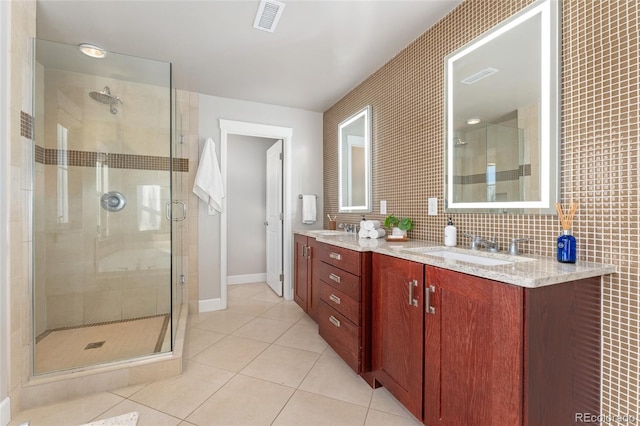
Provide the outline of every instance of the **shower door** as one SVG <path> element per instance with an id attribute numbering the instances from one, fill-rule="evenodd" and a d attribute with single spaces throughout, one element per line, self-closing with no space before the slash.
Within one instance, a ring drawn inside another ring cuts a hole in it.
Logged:
<path id="1" fill-rule="evenodd" d="M 86 58 L 75 46 L 36 40 L 34 107 L 36 113 L 34 145 L 34 270 L 33 275 L 34 375 L 141 357 L 171 350 L 172 274 L 172 221 L 167 218 L 171 204 L 172 116 L 170 64 L 108 52 L 105 59 Z"/>
<path id="2" fill-rule="evenodd" d="M 167 209 L 167 219 L 171 221 L 172 253 L 172 313 L 173 317 L 172 326 L 172 342 L 175 342 L 176 331 L 183 301 L 186 291 L 185 286 L 186 278 L 183 270 L 184 258 L 184 242 L 183 235 L 187 231 L 186 226 L 187 206 L 184 200 L 187 180 L 183 177 L 188 170 L 188 159 L 184 157 L 184 152 L 183 113 L 180 109 L 176 90 L 171 92 L 174 96 L 173 102 L 172 127 L 173 139 L 172 150 L 171 201 Z"/>

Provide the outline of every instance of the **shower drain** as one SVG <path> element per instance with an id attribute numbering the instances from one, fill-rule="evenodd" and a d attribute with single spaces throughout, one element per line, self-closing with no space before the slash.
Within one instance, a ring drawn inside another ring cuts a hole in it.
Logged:
<path id="1" fill-rule="evenodd" d="M 85 346 L 84 350 L 93 349 L 102 347 L 106 341 L 99 341 L 101 342 L 96 342 L 90 343 Z"/>

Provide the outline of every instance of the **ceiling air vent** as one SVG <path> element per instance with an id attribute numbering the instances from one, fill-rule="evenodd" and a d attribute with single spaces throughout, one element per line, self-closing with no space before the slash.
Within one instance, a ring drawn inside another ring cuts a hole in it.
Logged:
<path id="1" fill-rule="evenodd" d="M 273 0 L 262 0 L 259 6 L 254 23 L 254 28 L 265 31 L 274 32 L 277 24 L 285 7 L 285 4 L 279 1 Z"/>
<path id="2" fill-rule="evenodd" d="M 498 69 L 488 67 L 471 75 L 467 77 L 460 81 L 461 83 L 470 85 L 475 83 L 499 71 Z"/>

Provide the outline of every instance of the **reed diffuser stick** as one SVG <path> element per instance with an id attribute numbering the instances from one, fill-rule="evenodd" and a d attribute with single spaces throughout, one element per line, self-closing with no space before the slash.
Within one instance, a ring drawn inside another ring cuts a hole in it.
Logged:
<path id="1" fill-rule="evenodd" d="M 577 210 L 578 204 L 573 202 L 572 202 L 570 211 L 566 216 L 564 213 L 562 207 L 560 203 L 556 203 L 556 207 L 563 230 L 567 230 L 571 229 L 573 219 Z"/>

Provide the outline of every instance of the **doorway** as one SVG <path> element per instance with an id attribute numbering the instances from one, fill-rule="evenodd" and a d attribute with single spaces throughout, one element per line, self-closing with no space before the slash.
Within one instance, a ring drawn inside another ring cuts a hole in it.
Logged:
<path id="1" fill-rule="evenodd" d="M 220 155 L 221 171 L 224 181 L 228 183 L 229 165 L 229 141 L 236 135 L 270 139 L 277 139 L 282 140 L 283 159 L 282 164 L 282 236 L 282 294 L 287 300 L 292 298 L 291 260 L 292 238 L 285 237 L 292 235 L 293 203 L 289 188 L 291 162 L 287 155 L 290 150 L 292 139 L 292 128 L 220 119 L 221 139 Z M 230 213 L 228 208 L 224 208 L 220 218 L 220 233 L 221 249 L 220 258 L 221 308 L 227 308 L 227 288 L 229 281 L 228 261 L 229 257 L 229 229 Z M 263 232 L 266 232 L 264 224 L 267 220 L 263 219 Z"/>
<path id="2" fill-rule="evenodd" d="M 283 204 L 282 189 L 282 140 L 233 134 L 228 136 L 227 203 L 228 218 L 227 269 L 227 285 L 266 282 L 279 297 L 283 295 L 281 276 L 283 272 L 282 221 Z"/>

